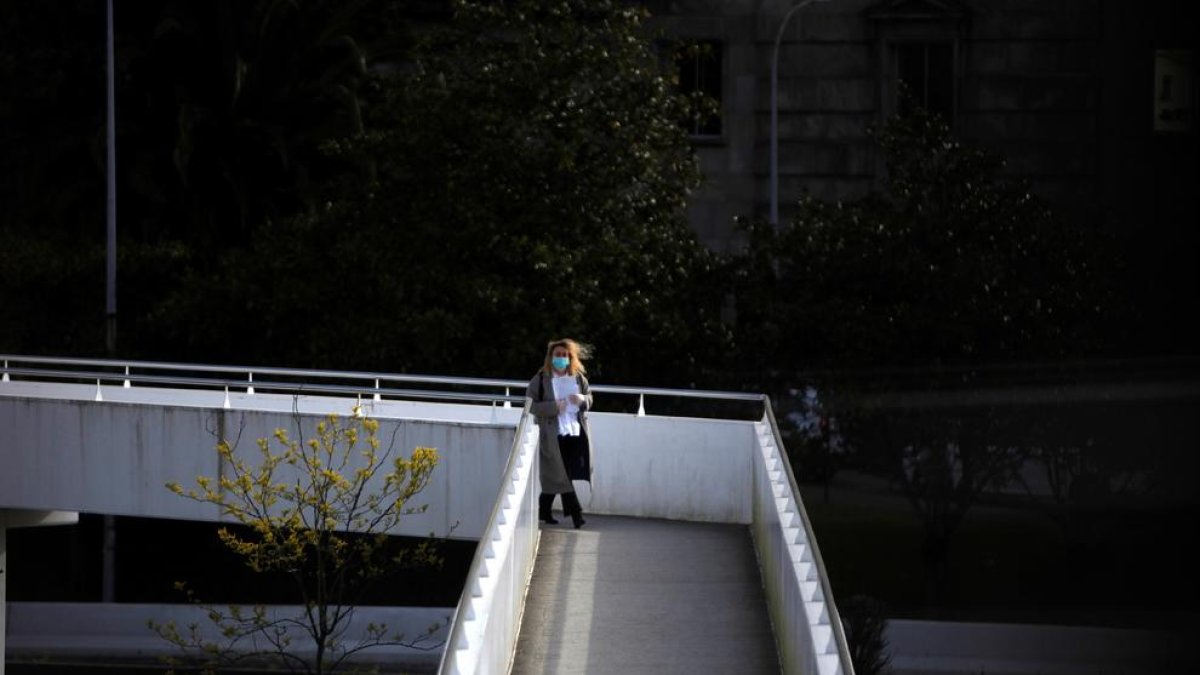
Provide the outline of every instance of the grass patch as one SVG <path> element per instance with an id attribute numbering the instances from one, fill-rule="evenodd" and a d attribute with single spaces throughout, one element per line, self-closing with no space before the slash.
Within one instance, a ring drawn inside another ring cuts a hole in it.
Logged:
<path id="1" fill-rule="evenodd" d="M 922 553 L 923 528 L 905 499 L 879 489 L 861 491 L 803 486 L 804 499 L 837 598 L 863 594 L 883 601 L 894 618 L 1090 625 L 1135 628 L 1198 623 L 1200 554 L 1195 553 L 1195 509 L 1146 510 L 1135 509 L 1082 511 L 1074 515 L 1069 531 L 1030 504 L 976 505 L 951 540 L 943 600 L 935 606 L 927 601 Z"/>

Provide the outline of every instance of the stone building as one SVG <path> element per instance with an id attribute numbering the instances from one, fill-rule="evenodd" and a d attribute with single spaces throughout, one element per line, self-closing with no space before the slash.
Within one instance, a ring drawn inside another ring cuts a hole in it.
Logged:
<path id="1" fill-rule="evenodd" d="M 1140 299 L 1155 306 L 1159 330 L 1175 330 L 1184 324 L 1177 310 L 1182 302 L 1196 307 L 1198 241 L 1195 225 L 1200 179 L 1197 131 L 1196 48 L 1200 24 L 1192 18 L 1189 3 L 1173 0 L 1134 2 L 1101 0 L 649 0 L 653 26 L 665 35 L 695 41 L 707 48 L 683 66 L 682 83 L 706 90 L 720 101 L 720 119 L 692 132 L 707 181 L 691 203 L 689 216 L 702 241 L 718 251 L 736 248 L 735 216 L 770 217 L 771 69 L 777 67 L 778 210 L 780 222 L 787 222 L 795 202 L 805 191 L 828 201 L 858 197 L 881 179 L 884 167 L 867 129 L 898 111 L 897 86 L 902 79 L 927 107 L 944 115 L 960 139 L 1003 155 L 1010 176 L 1028 180 L 1069 222 L 1118 234 L 1129 254 Z"/>

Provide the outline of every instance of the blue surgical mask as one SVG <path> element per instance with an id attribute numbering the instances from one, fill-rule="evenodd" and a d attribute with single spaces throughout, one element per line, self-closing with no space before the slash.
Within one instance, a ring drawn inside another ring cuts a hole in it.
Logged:
<path id="1" fill-rule="evenodd" d="M 569 365 L 570 361 L 569 357 L 553 357 L 552 360 L 552 365 L 554 369 L 562 371 L 562 370 L 566 370 Z"/>

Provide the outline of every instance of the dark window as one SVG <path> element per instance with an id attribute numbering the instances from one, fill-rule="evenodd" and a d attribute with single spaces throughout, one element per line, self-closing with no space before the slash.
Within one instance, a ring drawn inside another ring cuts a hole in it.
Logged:
<path id="1" fill-rule="evenodd" d="M 680 92 L 688 96 L 692 104 L 689 117 L 683 124 L 692 136 L 720 136 L 722 132 L 721 107 L 722 101 L 722 51 L 720 42 L 701 41 L 683 45 L 676 50 L 676 62 L 678 66 Z"/>
<path id="2" fill-rule="evenodd" d="M 898 98 L 898 109 L 901 114 L 909 113 L 913 106 L 919 106 L 942 117 L 948 123 L 953 123 L 955 103 L 953 45 L 949 43 L 904 43 L 895 46 L 896 77 L 902 89 Z"/>

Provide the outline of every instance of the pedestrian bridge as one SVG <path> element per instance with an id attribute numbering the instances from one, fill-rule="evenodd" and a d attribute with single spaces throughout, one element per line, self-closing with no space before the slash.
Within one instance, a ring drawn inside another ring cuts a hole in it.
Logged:
<path id="1" fill-rule="evenodd" d="M 598 400 L 624 398 L 637 413 L 593 412 L 594 479 L 578 485 L 588 522 L 581 530 L 537 521 L 538 432 L 525 407 L 523 381 L 9 356 L 0 355 L 0 427 L 7 431 L 0 454 L 0 570 L 4 563 L 4 527 L 71 521 L 78 512 L 219 521 L 216 507 L 178 498 L 163 487 L 169 480 L 189 484 L 197 475 L 221 475 L 214 446 L 218 438 L 242 438 L 247 449 L 277 428 L 296 428 L 328 414 L 364 414 L 381 422 L 379 438 L 392 438 L 400 452 L 422 445 L 437 448 L 442 459 L 425 493 L 428 511 L 405 519 L 396 534 L 421 536 L 431 533 L 479 541 L 459 603 L 442 635 L 446 643 L 434 668 L 440 673 L 807 673 L 828 675 L 853 673 L 842 627 L 813 533 L 782 445 L 769 399 L 753 394 L 593 386 Z M 672 398 L 756 407 L 752 420 L 653 415 L 655 402 Z M 7 634 L 23 633 L 15 617 Z M 5 626 L 0 611 L 0 648 Z"/>

